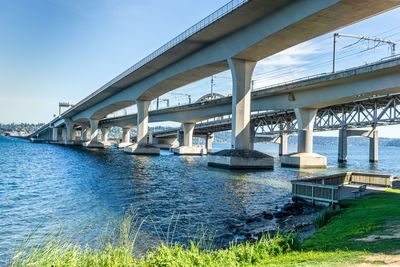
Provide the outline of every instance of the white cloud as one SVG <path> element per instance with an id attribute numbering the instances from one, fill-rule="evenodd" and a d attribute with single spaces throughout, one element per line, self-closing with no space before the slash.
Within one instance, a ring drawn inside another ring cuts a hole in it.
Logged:
<path id="1" fill-rule="evenodd" d="M 316 43 L 315 41 L 310 41 L 295 46 L 285 50 L 272 56 L 258 62 L 257 67 L 261 67 L 261 68 L 265 67 L 272 68 L 278 66 L 286 66 L 304 64 L 310 62 L 306 58 L 311 55 L 326 53 L 326 46 L 324 50 L 320 43 Z"/>
<path id="2" fill-rule="evenodd" d="M 254 88 L 262 87 L 296 79 L 309 75 L 309 69 L 306 65 L 315 62 L 313 58 L 326 53 L 329 52 L 325 43 L 323 42 L 313 41 L 308 41 L 290 48 L 258 62 L 257 66 L 254 72 Z"/>

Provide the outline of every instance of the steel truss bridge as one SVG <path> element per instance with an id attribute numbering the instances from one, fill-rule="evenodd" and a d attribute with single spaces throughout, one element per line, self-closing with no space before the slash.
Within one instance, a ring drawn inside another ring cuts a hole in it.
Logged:
<path id="1" fill-rule="evenodd" d="M 393 94 L 395 95 L 380 96 L 342 104 L 322 108 L 318 110 L 314 125 L 314 131 L 324 131 L 337 130 L 343 128 L 353 128 L 374 127 L 379 126 L 400 124 L 400 94 Z M 275 135 L 283 133 L 292 134 L 297 132 L 297 120 L 294 110 L 283 110 L 281 111 L 265 111 L 253 112 L 251 116 L 251 121 L 252 127 L 257 135 Z M 231 115 L 228 116 L 218 117 L 197 123 L 195 127 L 195 135 L 205 135 L 216 132 L 231 130 Z M 170 134 L 175 134 L 179 128 L 158 132 L 152 132 L 153 136 L 158 137 L 166 136 Z"/>

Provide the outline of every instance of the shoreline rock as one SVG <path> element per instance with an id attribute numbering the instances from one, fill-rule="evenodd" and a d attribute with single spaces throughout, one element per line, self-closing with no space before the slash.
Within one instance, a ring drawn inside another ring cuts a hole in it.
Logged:
<path id="1" fill-rule="evenodd" d="M 313 218 L 323 209 L 319 207 L 313 207 L 299 203 L 289 203 L 280 208 L 276 207 L 274 212 L 265 211 L 249 215 L 244 216 L 236 220 L 236 222 L 228 227 L 236 235 L 233 241 L 242 242 L 248 241 L 253 242 L 258 241 L 262 235 L 268 233 L 271 237 L 275 236 L 278 232 L 283 233 L 298 232 L 301 241 L 310 236 L 315 232 L 315 228 L 313 224 Z"/>

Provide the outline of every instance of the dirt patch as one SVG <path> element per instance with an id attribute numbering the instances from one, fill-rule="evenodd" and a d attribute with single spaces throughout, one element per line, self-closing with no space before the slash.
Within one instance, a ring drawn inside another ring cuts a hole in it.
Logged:
<path id="1" fill-rule="evenodd" d="M 356 241 L 369 242 L 373 242 L 382 239 L 400 239 L 400 232 L 399 232 L 392 235 L 370 235 L 366 237 L 362 238 L 355 239 Z"/>
<path id="2" fill-rule="evenodd" d="M 361 238 L 354 239 L 355 241 L 368 242 L 372 242 L 384 239 L 400 239 L 400 228 L 399 230 L 397 226 L 397 222 L 395 223 L 391 222 L 389 226 L 389 224 L 384 225 L 383 230 L 384 228 L 384 232 L 381 233 L 383 234 L 377 234 L 377 233 Z"/>
<path id="3" fill-rule="evenodd" d="M 354 265 L 357 266 L 400 266 L 400 254 L 398 254 L 399 251 L 394 251 L 397 252 L 398 253 L 391 254 L 372 254 L 365 257 L 366 262 L 365 263 Z"/>

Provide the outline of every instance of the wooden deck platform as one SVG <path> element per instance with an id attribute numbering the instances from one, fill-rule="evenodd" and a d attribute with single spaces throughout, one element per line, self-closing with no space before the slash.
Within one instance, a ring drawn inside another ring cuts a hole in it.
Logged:
<path id="1" fill-rule="evenodd" d="M 353 199 L 358 195 L 366 195 L 384 190 L 392 185 L 393 178 L 392 175 L 369 173 L 347 172 L 332 175 L 301 179 L 296 180 L 292 180 L 292 196 L 294 201 L 301 200 L 313 203 L 311 204 L 333 205 L 337 203 L 342 199 Z M 367 189 L 359 194 L 355 193 L 359 189 L 362 184 Z"/>

